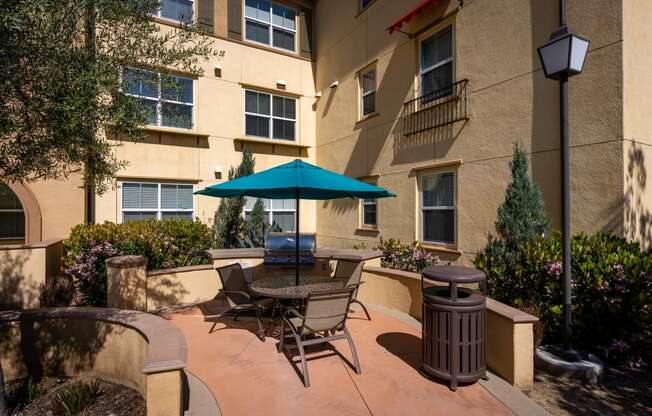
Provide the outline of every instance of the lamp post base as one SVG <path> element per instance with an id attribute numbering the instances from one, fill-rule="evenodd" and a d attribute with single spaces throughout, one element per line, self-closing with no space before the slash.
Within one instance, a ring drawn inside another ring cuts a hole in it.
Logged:
<path id="1" fill-rule="evenodd" d="M 601 360 L 592 354 L 571 349 L 566 349 L 560 345 L 543 345 L 536 348 L 535 356 L 535 367 L 545 372 L 558 377 L 573 379 L 583 380 L 589 383 L 597 383 L 602 376 L 604 369 L 604 365 Z"/>

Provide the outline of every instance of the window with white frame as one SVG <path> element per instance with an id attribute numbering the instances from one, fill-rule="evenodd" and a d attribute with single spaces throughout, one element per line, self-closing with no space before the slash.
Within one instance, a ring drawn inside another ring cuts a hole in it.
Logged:
<path id="1" fill-rule="evenodd" d="M 25 220 L 23 207 L 16 195 L 6 184 L 0 182 L 0 240 L 7 239 L 23 239 L 25 236 Z"/>
<path id="2" fill-rule="evenodd" d="M 279 230 L 285 232 L 290 232 L 295 231 L 295 225 L 296 203 L 295 199 L 260 199 L 263 203 L 265 212 L 265 221 L 271 226 L 272 230 Z M 256 202 L 257 198 L 245 197 L 245 206 L 244 210 L 245 218 L 249 218 Z"/>
<path id="3" fill-rule="evenodd" d="M 375 112 L 376 110 L 376 69 L 374 65 L 360 72 L 359 79 L 361 103 L 360 102 L 361 116 L 364 117 Z"/>
<path id="4" fill-rule="evenodd" d="M 361 225 L 364 227 L 373 228 L 377 228 L 377 199 L 361 199 Z"/>
<path id="5" fill-rule="evenodd" d="M 420 67 L 420 83 L 421 95 L 426 102 L 450 95 L 452 91 L 451 87 L 453 83 L 453 34 L 452 25 L 425 39 L 421 43 L 420 48 L 421 52 Z"/>
<path id="6" fill-rule="evenodd" d="M 251 136 L 287 140 L 296 140 L 296 99 L 250 90 L 245 90 L 245 135 Z"/>
<path id="7" fill-rule="evenodd" d="M 121 184 L 122 190 L 122 222 L 126 222 L 150 219 L 155 219 L 162 220 L 175 218 L 182 219 L 193 219 L 193 185 L 168 183 L 152 183 L 124 182 Z"/>
<path id="8" fill-rule="evenodd" d="M 193 79 L 181 76 L 161 73 L 133 68 L 125 67 L 123 71 L 122 89 L 125 94 L 135 98 L 147 114 L 147 121 L 149 125 L 189 129 L 193 127 L 193 109 L 194 105 L 193 94 Z"/>
<path id="9" fill-rule="evenodd" d="M 194 0 L 160 0 L 160 6 L 155 15 L 155 16 L 189 24 L 193 22 L 194 12 Z"/>
<path id="10" fill-rule="evenodd" d="M 421 213 L 422 211 L 421 226 L 422 230 L 421 239 L 426 242 L 453 244 L 455 243 L 456 202 L 455 187 L 455 172 L 442 172 L 444 173 L 426 174 L 421 176 Z"/>
<path id="11" fill-rule="evenodd" d="M 296 11 L 290 8 L 280 4 L 266 0 L 246 0 L 245 5 L 245 36 L 247 40 L 267 45 L 288 51 L 295 52 L 296 48 Z"/>

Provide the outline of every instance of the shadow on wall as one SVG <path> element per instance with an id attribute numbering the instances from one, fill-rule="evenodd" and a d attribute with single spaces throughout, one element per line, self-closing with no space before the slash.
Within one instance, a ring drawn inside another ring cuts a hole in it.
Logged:
<path id="1" fill-rule="evenodd" d="M 559 228 L 561 224 L 560 187 L 559 116 L 559 93 L 558 83 L 545 77 L 539 61 L 537 48 L 546 42 L 551 32 L 557 28 L 558 18 L 558 4 L 548 2 L 530 1 L 531 59 L 533 68 L 540 68 L 531 74 L 532 86 L 532 120 L 530 146 L 532 152 L 544 152 L 535 157 L 530 157 L 532 177 L 539 186 L 543 194 L 545 207 L 551 219 L 553 228 Z M 526 138 L 510 137 L 510 141 L 519 141 Z"/>
<path id="2" fill-rule="evenodd" d="M 148 277 L 148 282 L 150 281 L 153 283 L 147 285 L 147 298 L 148 308 L 149 310 L 149 305 L 178 305 L 184 303 L 184 299 L 191 292 L 180 282 L 166 277 L 156 278 Z"/>
<path id="3" fill-rule="evenodd" d="M 82 372 L 93 367 L 97 354 L 102 349 L 107 337 L 112 331 L 111 326 L 92 320 L 58 319 L 52 319 L 41 321 L 24 316 L 17 321 L 0 323 L 0 349 L 3 359 L 3 366 L 8 379 L 28 376 L 37 381 L 44 376 L 61 376 L 72 373 Z"/>
<path id="4" fill-rule="evenodd" d="M 0 252 L 0 310 L 11 310 L 22 309 L 26 307 L 34 307 L 38 305 L 41 289 L 37 283 L 32 280 L 31 274 L 35 270 L 29 270 L 30 266 L 30 255 L 27 250 L 21 250 L 17 251 L 9 250 Z"/>
<path id="5" fill-rule="evenodd" d="M 647 172 L 644 152 L 640 145 L 633 143 L 627 153 L 627 160 L 624 195 L 624 209 L 625 237 L 632 240 L 639 241 L 644 249 L 650 248 L 652 235 L 652 212 L 649 207 L 645 203 L 647 180 Z"/>

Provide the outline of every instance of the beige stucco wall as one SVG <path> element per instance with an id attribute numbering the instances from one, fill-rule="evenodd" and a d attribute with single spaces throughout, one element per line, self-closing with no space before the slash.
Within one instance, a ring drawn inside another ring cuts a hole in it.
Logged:
<path id="1" fill-rule="evenodd" d="M 415 76 L 418 66 L 418 42 L 400 33 L 388 34 L 384 29 L 418 2 L 379 0 L 356 18 L 356 2 L 337 0 L 317 3 L 317 90 L 323 94 L 317 105 L 317 161 L 320 166 L 358 177 L 379 175 L 376 183 L 396 193 L 399 197 L 379 201 L 378 233 L 355 231 L 359 226 L 359 207 L 355 201 L 340 201 L 318 204 L 317 229 L 322 242 L 331 245 L 350 246 L 359 242 L 391 237 L 409 241 L 420 238 L 417 184 L 419 174 L 414 167 L 461 160 L 459 167 L 434 168 L 430 171 L 457 170 L 457 245 L 452 248 L 462 252 L 462 261 L 467 262 L 486 242 L 486 233 L 493 231 L 496 211 L 503 198 L 509 175 L 508 165 L 514 142 L 521 142 L 531 155 L 532 175 L 541 188 L 554 226 L 559 226 L 559 164 L 558 89 L 555 83 L 544 78 L 536 52 L 557 24 L 556 3 L 502 0 L 466 2 L 464 8 L 455 13 L 457 2 L 446 2 L 406 24 L 402 29 L 413 33 L 446 14 L 453 15 L 422 35 L 426 36 L 452 23 L 454 27 L 455 80 L 468 79 L 469 120 L 408 137 L 402 135 L 401 104 L 415 94 Z M 584 73 L 570 81 L 571 130 L 572 211 L 574 231 L 622 230 L 623 147 L 621 3 L 610 1 L 569 0 L 568 20 L 577 31 L 592 41 Z M 356 72 L 373 61 L 377 68 L 377 116 L 358 122 L 358 84 Z M 337 88 L 329 90 L 328 85 L 335 80 L 340 81 Z M 446 259 L 457 259 L 455 255 L 444 253 Z"/>
<path id="2" fill-rule="evenodd" d="M 158 308 L 167 307 L 185 304 L 192 304 L 207 301 L 216 298 L 222 286 L 217 274 L 212 265 L 173 269 L 151 273 L 147 274 L 147 310 L 150 311 Z"/>
<path id="3" fill-rule="evenodd" d="M 135 389 L 143 395 L 146 403 L 148 416 L 178 416 L 183 413 L 184 395 L 188 398 L 181 373 L 185 367 L 187 347 L 183 334 L 172 324 L 160 317 L 139 312 L 105 308 L 54 308 L 35 310 L 21 313 L 7 312 L 0 315 L 0 326 L 3 336 L 0 340 L 0 358 L 5 380 L 29 377 L 91 376 L 119 383 Z"/>
<path id="4" fill-rule="evenodd" d="M 296 142 L 276 141 L 282 143 L 308 146 L 303 149 L 293 146 L 258 144 L 246 144 L 253 151 L 256 162 L 256 172 L 293 160 L 301 155 L 309 162 L 315 162 L 316 120 L 313 108 L 315 91 L 312 62 L 307 60 L 278 53 L 212 36 L 215 51 L 224 51 L 224 57 L 215 57 L 201 65 L 205 74 L 194 81 L 194 127 L 190 135 L 152 132 L 148 141 L 137 143 L 123 141 L 116 149 L 116 157 L 129 163 L 117 175 L 120 179 L 168 181 L 194 184 L 196 190 L 227 180 L 229 167 L 240 164 L 242 155 L 240 142 L 233 140 L 244 138 L 244 88 L 257 88 L 297 98 L 297 137 Z M 97 221 L 120 221 L 121 196 L 119 187 L 97 199 Z M 212 223 L 219 199 L 203 196 L 194 196 L 195 216 L 208 223 Z M 301 230 L 315 231 L 315 202 L 303 201 L 301 205 Z M 284 80 L 287 84 L 285 90 L 277 89 L 277 80 Z M 214 67 L 217 63 L 222 66 L 221 77 L 216 77 Z M 221 167 L 222 177 L 216 180 L 215 166 Z"/>
<path id="5" fill-rule="evenodd" d="M 54 319 L 38 322 L 21 323 L 17 322 L 2 323 L 3 333 L 7 334 L 0 346 L 2 352 L 2 366 L 6 381 L 27 376 L 39 366 L 45 375 L 91 375 L 122 383 L 138 390 L 144 396 L 147 388 L 146 377 L 142 371 L 147 357 L 148 345 L 146 339 L 136 331 L 116 324 L 87 320 L 65 320 Z M 26 351 L 20 348 L 20 344 L 31 345 L 34 351 Z"/>
<path id="6" fill-rule="evenodd" d="M 31 245 L 0 245 L 0 309 L 30 309 L 39 307 L 42 289 L 47 279 L 54 278 L 59 275 L 61 266 L 61 258 L 63 254 L 63 248 L 61 240 L 51 240 Z"/>
<path id="7" fill-rule="evenodd" d="M 644 0 L 625 0 L 623 4 L 623 60 L 624 140 L 623 144 L 624 206 L 624 230 L 627 237 L 642 242 L 646 248 L 650 248 L 652 236 L 652 187 L 646 176 L 652 170 L 652 121 L 649 116 L 649 110 L 652 106 L 652 73 L 649 69 L 652 65 L 652 34 L 649 23 L 652 18 L 652 3 Z"/>

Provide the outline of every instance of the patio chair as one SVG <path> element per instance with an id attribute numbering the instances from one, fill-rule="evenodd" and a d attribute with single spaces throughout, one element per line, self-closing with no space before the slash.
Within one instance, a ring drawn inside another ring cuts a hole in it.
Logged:
<path id="1" fill-rule="evenodd" d="M 357 287 L 345 287 L 347 288 L 312 293 L 308 296 L 304 315 L 292 308 L 287 311 L 281 322 L 281 334 L 278 349 L 279 353 L 289 348 L 297 348 L 302 362 L 303 379 L 305 387 L 310 387 L 310 383 L 305 350 L 307 346 L 326 343 L 340 339 L 347 339 L 353 357 L 356 373 L 361 375 L 361 369 L 356 349 L 350 334 L 345 324 L 352 298 Z M 295 345 L 286 345 L 285 338 L 294 338 Z M 286 335 L 288 328 L 291 333 Z"/>
<path id="2" fill-rule="evenodd" d="M 361 306 L 368 320 L 371 320 L 370 316 L 365 305 L 357 299 L 358 290 L 358 286 L 362 284 L 361 278 L 364 264 L 364 262 L 349 260 L 338 260 L 333 278 L 347 280 L 346 286 L 356 286 L 356 289 L 353 295 L 352 302 Z"/>
<path id="3" fill-rule="evenodd" d="M 234 313 L 233 321 L 236 321 L 240 313 L 246 311 L 255 310 L 258 327 L 258 336 L 264 341 L 264 330 L 261 321 L 261 316 L 264 309 L 274 300 L 270 298 L 257 297 L 251 293 L 245 278 L 241 265 L 237 263 L 216 268 L 222 283 L 222 288 L 219 293 L 224 295 L 227 301 L 229 308 L 217 316 L 220 317 L 228 313 Z M 216 321 L 209 332 L 211 334 L 217 323 Z"/>

